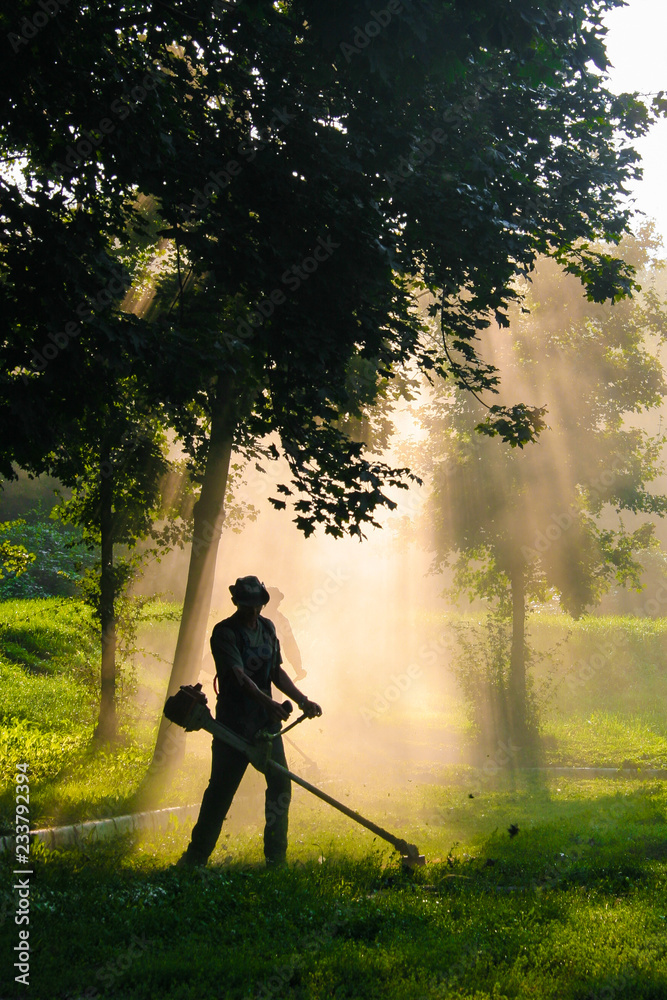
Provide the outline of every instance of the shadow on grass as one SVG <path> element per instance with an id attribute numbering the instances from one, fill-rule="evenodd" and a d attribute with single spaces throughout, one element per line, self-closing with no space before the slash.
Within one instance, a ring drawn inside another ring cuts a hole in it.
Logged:
<path id="1" fill-rule="evenodd" d="M 618 969 L 592 978 L 582 987 L 577 987 L 573 993 L 573 1000 L 665 1000 L 667 996 L 667 974 L 644 969 L 638 970 L 628 963 L 624 963 Z"/>
<path id="2" fill-rule="evenodd" d="M 205 996 L 291 1000 L 338 998 L 441 998 L 459 994 L 556 997 L 560 1000 L 655 1000 L 666 997 L 664 972 L 639 973 L 660 941 L 643 923 L 651 895 L 638 884 L 627 897 L 619 898 L 618 887 L 599 882 L 585 895 L 565 879 L 548 891 L 525 880 L 524 891 L 512 891 L 498 880 L 497 871 L 471 860 L 453 867 L 447 862 L 407 874 L 377 851 L 355 860 L 343 856 L 276 869 L 248 864 L 213 865 L 208 872 L 175 870 L 165 865 L 164 858 L 135 854 L 130 837 L 117 842 L 93 846 L 89 851 L 37 855 L 31 902 L 40 946 L 30 996 L 61 998 L 88 995 L 146 1000 L 159 995 L 179 1000 Z M 627 947 L 645 949 L 634 968 L 618 963 L 612 926 L 633 931 Z M 591 975 L 592 967 L 611 970 Z"/>
<path id="3" fill-rule="evenodd" d="M 97 631 L 91 622 L 89 608 L 79 614 L 64 606 L 59 613 L 57 608 L 46 609 L 42 614 L 33 614 L 21 622 L 0 621 L 0 647 L 4 658 L 14 664 L 35 672 L 52 674 L 57 673 L 70 673 L 73 667 L 79 674 L 82 670 L 81 660 L 96 654 L 99 641 Z"/>
<path id="4" fill-rule="evenodd" d="M 32 777 L 30 784 L 30 824 L 32 829 L 73 824 L 123 815 L 137 811 L 137 789 L 145 767 L 148 748 L 131 743 L 108 746 L 89 738 L 65 762 L 59 769 L 44 777 Z M 15 790 L 11 784 L 0 792 L 0 825 L 2 834 L 12 833 L 15 807 Z M 63 734 L 64 739 L 71 734 Z"/>
<path id="5" fill-rule="evenodd" d="M 450 833 L 455 845 L 448 859 L 450 868 L 473 880 L 483 874 L 484 881 L 506 891 L 547 888 L 563 885 L 593 886 L 611 894 L 623 894 L 635 884 L 654 878 L 654 866 L 667 862 L 667 805 L 661 785 L 654 783 L 631 787 L 626 779 L 617 793 L 600 794 L 595 782 L 587 782 L 585 786 L 561 783 L 562 787 L 536 795 L 531 791 L 490 791 L 474 799 L 460 795 L 453 806 L 451 792 L 442 793 L 443 805 L 425 805 L 420 816 L 429 826 L 432 838 Z M 439 790 L 431 790 L 437 800 Z"/>

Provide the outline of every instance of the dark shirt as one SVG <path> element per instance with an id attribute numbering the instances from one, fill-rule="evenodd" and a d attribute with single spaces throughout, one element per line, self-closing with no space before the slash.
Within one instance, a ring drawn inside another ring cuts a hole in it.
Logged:
<path id="1" fill-rule="evenodd" d="M 235 669 L 241 671 L 254 681 L 258 688 L 271 697 L 271 682 L 275 680 L 282 661 L 279 644 L 273 623 L 260 615 L 256 629 L 249 629 L 241 624 L 237 612 L 230 617 L 216 624 L 211 635 L 211 648 L 215 663 L 219 689 L 215 719 L 249 739 L 256 731 L 269 725 L 271 721 L 268 710 L 248 694 L 241 685 L 235 673 Z"/>

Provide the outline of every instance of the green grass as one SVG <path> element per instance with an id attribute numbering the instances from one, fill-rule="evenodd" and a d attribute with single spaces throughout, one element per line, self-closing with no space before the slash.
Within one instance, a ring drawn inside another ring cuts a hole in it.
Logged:
<path id="1" fill-rule="evenodd" d="M 585 616 L 576 621 L 564 616 L 533 614 L 528 619 L 529 642 L 538 654 L 533 669 L 538 689 L 543 688 L 546 711 L 589 712 L 602 708 L 623 714 L 651 714 L 657 704 L 667 704 L 667 619 L 611 616 Z"/>
<path id="2" fill-rule="evenodd" d="M 148 763 L 158 711 L 138 726 L 136 709 L 129 705 L 121 714 L 121 731 L 125 741 L 112 753 L 90 744 L 96 721 L 99 680 L 99 638 L 89 609 L 79 601 L 54 599 L 0 601 L 0 788 L 0 835 L 11 831 L 13 808 L 12 782 L 17 762 L 27 762 L 31 779 L 31 815 L 33 828 L 127 812 Z M 174 609 L 156 604 L 146 608 L 146 638 L 154 640 L 174 630 L 174 623 L 163 618 Z M 145 676 L 148 682 L 158 686 L 154 672 Z"/>
<path id="3" fill-rule="evenodd" d="M 286 870 L 265 871 L 260 862 L 259 800 L 254 828 L 235 826 L 206 873 L 174 871 L 168 867 L 185 844 L 187 829 L 173 824 L 163 835 L 132 850 L 128 839 L 78 852 L 40 853 L 32 881 L 32 964 L 30 996 L 50 999 L 89 996 L 143 1000 L 212 997 L 290 1000 L 405 998 L 547 998 L 577 1000 L 592 998 L 667 998 L 667 798 L 660 784 L 562 780 L 533 787 L 486 788 L 469 800 L 465 775 L 441 774 L 437 782 L 397 796 L 381 820 L 415 839 L 432 861 L 426 868 L 403 874 L 390 852 L 347 820 L 302 795 L 292 805 L 291 864 Z M 11 984 L 2 996 L 22 997 L 25 988 Z M 9 969 L 12 933 L 1 944 Z M 506 833 L 510 822 L 520 827 L 515 838 Z M 12 906 L 6 887 L 0 907 Z"/>
<path id="4" fill-rule="evenodd" d="M 404 771 L 378 760 L 360 779 L 354 744 L 344 740 L 324 773 L 327 791 L 418 846 L 431 863 L 411 873 L 402 872 L 389 846 L 297 788 L 290 815 L 290 866 L 270 872 L 261 867 L 262 778 L 253 772 L 244 780 L 206 874 L 170 869 L 187 842 L 191 824 L 173 824 L 152 839 L 134 842 L 127 838 L 71 851 L 36 849 L 31 887 L 31 997 L 52 1000 L 100 997 L 116 1000 L 227 998 L 231 1000 L 336 1000 L 409 1000 L 549 998 L 556 1000 L 667 1000 L 667 795 L 661 783 L 622 778 L 588 779 L 422 764 L 429 746 L 452 750 L 471 733 L 461 702 L 408 708 L 396 703 L 374 725 L 378 744 L 408 749 Z M 29 762 L 31 826 L 116 815 L 132 809 L 150 757 L 156 722 L 149 707 L 160 703 L 166 667 L 158 657 L 147 656 L 137 678 L 149 715 L 123 711 L 124 742 L 110 751 L 90 744 L 96 711 L 97 642 L 87 610 L 75 602 L 35 601 L 0 603 L 0 768 L 6 787 L 0 798 L 2 833 L 12 829 L 14 798 L 10 783 L 17 761 Z M 664 624 L 640 619 L 593 619 L 571 624 L 560 619 L 537 622 L 535 641 L 548 651 L 572 628 L 560 669 L 565 677 L 543 711 L 546 762 L 590 766 L 667 766 L 667 735 L 662 690 L 665 654 Z M 169 789 L 169 801 L 198 802 L 206 782 L 210 754 L 207 736 L 192 735 L 185 766 Z M 17 929 L 13 922 L 12 857 L 3 857 L 0 895 L 1 957 L 11 970 Z M 139 642 L 156 653 L 172 642 L 175 626 L 157 607 Z M 566 680 L 602 648 L 616 650 L 579 683 Z M 3 1000 L 25 995 L 26 988 L 10 981 L 2 987 Z M 536 665 L 538 680 L 549 678 L 545 660 Z M 420 769 L 410 774 L 409 761 L 420 759 Z"/>
<path id="5" fill-rule="evenodd" d="M 664 716 L 655 715 L 652 719 L 630 716 L 623 717 L 606 711 L 594 711 L 587 717 L 570 716 L 566 718 L 549 719 L 542 728 L 548 738 L 546 742 L 545 760 L 549 765 L 602 767 L 629 767 L 667 769 L 667 723 Z"/>
<path id="6" fill-rule="evenodd" d="M 86 680 L 94 668 L 94 663 L 97 653 L 97 642 L 90 609 L 80 601 L 64 598 L 45 598 L 28 600 L 9 600 L 0 602 L 0 654 L 4 661 L 18 663 L 40 673 L 56 674 L 63 672 Z"/>
<path id="7" fill-rule="evenodd" d="M 3 788 L 12 780 L 16 763 L 23 761 L 29 764 L 31 775 L 36 782 L 48 781 L 82 752 L 92 734 L 94 710 L 91 698 L 91 686 L 94 673 L 95 641 L 88 610 L 81 604 L 61 599 L 27 601 L 12 600 L 0 603 L 0 784 Z M 6 793 L 0 796 L 0 823 L 6 829 L 9 806 Z"/>

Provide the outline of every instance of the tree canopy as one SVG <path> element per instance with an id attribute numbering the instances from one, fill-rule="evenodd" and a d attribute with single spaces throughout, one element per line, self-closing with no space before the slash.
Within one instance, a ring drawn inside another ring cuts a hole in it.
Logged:
<path id="1" fill-rule="evenodd" d="M 12 421 L 19 413 L 31 443 L 39 439 L 32 414 L 41 401 L 52 404 L 51 381 L 77 378 L 76 360 L 97 325 L 108 357 L 127 352 L 159 396 L 172 400 L 174 421 L 185 436 L 186 405 L 196 398 L 207 410 L 212 373 L 232 378 L 250 440 L 274 431 L 281 436 L 296 484 L 313 505 L 297 514 L 305 531 L 321 520 L 333 531 L 371 517 L 380 470 L 368 469 L 358 449 L 332 431 L 330 418 L 349 405 L 348 360 L 354 353 L 372 359 L 380 373 L 409 355 L 478 387 L 492 385 L 498 377 L 475 352 L 477 335 L 494 317 L 503 323 L 516 275 L 530 269 L 538 253 L 550 253 L 582 277 L 594 298 L 613 297 L 630 286 L 627 268 L 585 244 L 593 237 L 618 238 L 628 217 L 618 193 L 638 168 L 628 140 L 645 131 L 651 114 L 638 98 L 610 95 L 599 72 L 606 66 L 600 16 L 616 2 L 554 3 L 392 3 L 374 19 L 370 4 L 348 3 L 326 11 L 313 2 L 231 3 L 67 5 L 38 18 L 27 3 L 15 0 L 2 11 L 8 46 L 1 85 L 6 98 L 1 150 L 15 171 L 3 173 L 3 305 L 8 336 L 4 361 Z M 179 293 L 193 301 L 150 324 L 119 312 L 111 330 L 97 312 L 78 325 L 76 312 L 108 288 L 111 248 L 143 223 L 135 205 L 138 191 L 155 198 L 165 238 L 179 247 Z M 433 294 L 445 342 L 435 351 L 421 347 L 414 283 L 423 283 Z M 515 410 L 502 432 L 530 434 L 531 414 Z M 39 355 L 58 336 L 69 343 L 40 370 Z M 338 500 L 341 491 L 351 499 L 344 513 Z M 358 474 L 366 500 L 357 500 Z"/>

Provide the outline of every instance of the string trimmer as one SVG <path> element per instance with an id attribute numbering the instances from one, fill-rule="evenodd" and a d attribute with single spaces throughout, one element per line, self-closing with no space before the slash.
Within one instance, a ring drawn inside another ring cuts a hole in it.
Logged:
<path id="1" fill-rule="evenodd" d="M 403 866 L 409 868 L 425 864 L 425 858 L 415 845 L 395 836 L 271 759 L 271 741 L 306 718 L 305 714 L 279 733 L 261 731 L 252 742 L 245 739 L 214 719 L 207 705 L 207 699 L 201 688 L 201 684 L 182 686 L 176 694 L 167 699 L 164 709 L 165 716 L 172 722 L 184 728 L 187 732 L 203 730 L 243 753 L 257 770 L 264 774 L 270 769 L 289 776 L 291 780 L 327 803 L 393 846 L 401 854 Z M 284 707 L 291 706 L 287 701 Z"/>

